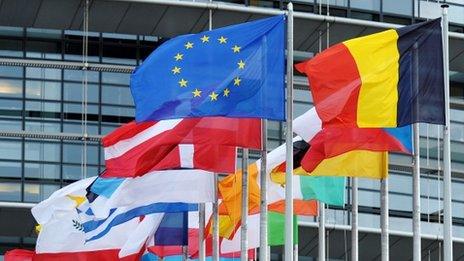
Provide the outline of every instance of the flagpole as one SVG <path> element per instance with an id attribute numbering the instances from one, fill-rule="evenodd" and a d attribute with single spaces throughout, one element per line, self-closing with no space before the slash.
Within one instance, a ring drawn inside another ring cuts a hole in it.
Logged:
<path id="1" fill-rule="evenodd" d="M 381 180 L 381 261 L 389 261 L 389 204 L 388 183 L 388 178 L 386 177 Z"/>
<path id="2" fill-rule="evenodd" d="M 319 202 L 319 218 L 318 237 L 318 260 L 326 260 L 325 245 L 325 205 L 323 202 Z"/>
<path id="3" fill-rule="evenodd" d="M 351 251 L 352 261 L 358 261 L 358 182 L 357 178 L 353 177 L 352 178 L 352 219 L 351 240 L 352 238 L 351 246 L 352 244 Z"/>
<path id="4" fill-rule="evenodd" d="M 205 203 L 200 203 L 199 206 L 199 234 L 198 238 L 199 242 L 199 260 L 201 261 L 205 261 L 205 244 L 204 240 L 205 226 Z"/>
<path id="5" fill-rule="evenodd" d="M 267 226 L 267 214 L 268 216 L 267 207 L 267 120 L 262 118 L 261 122 L 262 148 L 261 154 L 260 179 L 260 232 L 260 239 L 259 260 L 268 260 L 267 249 L 268 241 Z"/>
<path id="6" fill-rule="evenodd" d="M 286 99 L 287 103 L 286 130 L 286 162 L 285 206 L 285 257 L 284 261 L 293 261 L 293 177 L 292 179 L 293 173 L 293 128 L 292 124 L 293 116 L 293 4 L 290 2 L 287 7 L 288 11 L 287 16 L 287 67 L 286 80 L 287 94 Z"/>
<path id="7" fill-rule="evenodd" d="M 182 259 L 183 261 L 187 261 L 188 259 L 188 246 L 184 246 L 186 245 L 182 246 Z"/>
<path id="8" fill-rule="evenodd" d="M 213 244 L 212 257 L 213 261 L 219 261 L 219 223 L 218 202 L 218 175 L 216 172 L 214 175 L 214 194 L 215 192 L 214 199 L 213 207 L 212 238 Z"/>
<path id="9" fill-rule="evenodd" d="M 443 185 L 444 201 L 444 249 L 443 249 L 445 261 L 451 261 L 453 258 L 452 221 L 451 196 L 451 167 L 450 144 L 450 124 L 449 81 L 449 60 L 448 15 L 448 5 L 444 4 L 442 6 L 443 49 L 444 80 L 445 120 L 445 125 L 443 128 L 443 177 L 444 181 Z"/>
<path id="10" fill-rule="evenodd" d="M 248 239 L 247 234 L 248 204 L 248 149 L 243 147 L 242 152 L 242 184 L 241 213 L 241 256 L 240 254 L 241 261 L 248 261 Z"/>
<path id="11" fill-rule="evenodd" d="M 421 261 L 421 239 L 420 198 L 420 144 L 419 127 L 419 123 L 415 123 L 413 126 L 414 149 L 413 166 L 413 261 Z M 413 47 L 413 66 L 414 70 L 413 79 L 414 90 L 419 90 L 419 75 L 418 46 L 417 41 Z M 417 111 L 420 108 L 416 108 Z"/>
<path id="12" fill-rule="evenodd" d="M 212 257 L 213 261 L 219 261 L 219 223 L 218 202 L 218 178 L 217 173 L 215 173 L 214 180 L 214 191 L 215 195 L 214 196 L 213 211 L 212 216 L 213 214 L 212 231 Z M 213 9 L 209 9 L 208 12 L 208 22 L 209 20 L 208 26 L 208 30 L 212 30 L 213 25 L 212 10 Z M 206 247 L 204 245 L 207 242 L 204 242 L 202 247 Z M 212 0 L 209 1 L 212 2 Z"/>

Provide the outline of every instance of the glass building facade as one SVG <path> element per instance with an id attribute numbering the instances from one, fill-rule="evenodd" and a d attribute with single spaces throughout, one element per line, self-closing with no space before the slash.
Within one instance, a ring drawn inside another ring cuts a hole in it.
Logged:
<path id="1" fill-rule="evenodd" d="M 91 70 L 66 65 L 61 62 L 82 63 L 82 31 L 45 29 L 38 27 L 0 26 L 0 202 L 14 202 L 35 203 L 45 199 L 57 189 L 81 178 L 98 175 L 104 168 L 104 159 L 99 139 L 120 125 L 133 119 L 135 110 L 129 87 L 130 71 L 168 38 L 164 37 L 96 32 L 90 32 L 88 62 L 96 66 Z M 436 1 L 403 0 L 330 0 L 327 7 L 327 1 L 315 0 L 295 1 L 295 11 L 329 15 L 365 20 L 406 25 L 439 16 Z M 439 163 L 442 158 L 442 132 L 440 126 L 420 124 L 422 168 L 421 190 L 422 234 L 441 236 L 443 215 L 442 167 Z M 464 56 L 459 56 L 458 66 L 451 66 L 451 143 L 453 182 L 452 187 L 454 236 L 464 242 L 464 68 Z M 390 158 L 390 227 L 391 231 L 412 232 L 412 178 L 411 157 L 393 154 Z M 359 223 L 361 227 L 378 229 L 380 225 L 380 184 L 379 180 L 359 179 Z M 298 74 L 295 78 L 294 110 L 295 118 L 312 107 L 310 94 L 304 77 Z M 350 225 L 351 182 L 347 181 L 346 206 L 342 208 L 328 206 L 326 216 L 328 225 Z M 452 0 L 450 4 L 450 30 L 457 33 L 464 33 L 464 0 Z M 8 247 L 33 246 L 35 239 L 33 233 L 29 236 L 3 235 L 0 231 L 0 256 Z M 268 149 L 273 149 L 284 142 L 284 124 L 277 122 L 268 122 Z M 250 1 L 233 3 L 239 4 L 281 9 L 286 4 L 281 1 Z M 300 218 L 304 222 L 315 222 L 316 218 Z M 84 74 L 88 81 L 86 93 L 83 87 Z M 87 129 L 88 137 L 82 141 L 83 128 Z M 331 38 L 341 41 L 347 39 L 340 39 L 332 33 Z M 282 257 L 274 254 L 273 258 L 278 259 Z M 87 96 L 87 102 L 83 102 L 83 96 Z M 306 254 L 300 252 L 304 261 Z M 459 44 L 464 45 L 464 40 L 460 40 Z M 325 43 L 324 34 L 321 39 Z"/>

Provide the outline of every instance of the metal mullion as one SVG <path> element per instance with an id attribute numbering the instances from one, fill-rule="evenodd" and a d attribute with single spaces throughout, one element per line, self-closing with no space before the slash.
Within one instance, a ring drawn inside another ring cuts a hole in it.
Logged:
<path id="1" fill-rule="evenodd" d="M 25 176 L 25 138 L 24 136 L 21 140 L 21 202 L 24 202 Z M 23 67 L 23 77 L 22 82 L 23 86 L 22 101 L 22 110 L 21 117 L 22 126 L 21 130 L 26 131 L 25 125 L 26 105 L 26 67 Z M 24 49 L 23 55 L 25 55 L 25 42 L 23 45 L 23 51 Z M 23 34 L 25 34 L 25 29 L 23 29 Z"/>

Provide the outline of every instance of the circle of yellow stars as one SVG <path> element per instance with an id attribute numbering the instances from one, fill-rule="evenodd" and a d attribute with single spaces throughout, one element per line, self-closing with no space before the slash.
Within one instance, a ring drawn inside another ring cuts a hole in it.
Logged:
<path id="1" fill-rule="evenodd" d="M 231 94 L 231 89 L 225 88 L 222 93 L 218 93 L 215 91 L 210 92 L 208 95 L 210 101 L 212 102 L 217 101 L 220 96 L 227 98 Z M 194 99 L 195 98 L 199 98 L 203 96 L 203 92 L 200 88 L 196 88 L 191 92 Z M 180 76 L 182 69 L 181 67 L 176 65 L 171 69 L 171 73 L 176 76 Z M 204 34 L 200 39 L 202 44 L 207 44 L 213 41 L 210 36 Z M 184 51 L 187 52 L 195 47 L 194 42 L 187 41 L 184 45 Z M 184 78 L 180 78 L 178 82 L 179 87 L 184 88 L 188 87 L 189 81 Z M 181 62 L 184 58 L 184 53 L 178 52 L 172 58 L 177 62 Z M 224 36 L 220 36 L 217 41 L 220 45 L 224 45 L 228 44 L 228 38 Z M 242 46 L 237 45 L 233 45 L 231 48 L 232 53 L 240 54 Z M 233 78 L 233 87 L 239 87 L 241 83 L 242 79 L 238 76 Z M 241 59 L 237 63 L 237 69 L 244 70 L 246 65 L 245 61 Z"/>

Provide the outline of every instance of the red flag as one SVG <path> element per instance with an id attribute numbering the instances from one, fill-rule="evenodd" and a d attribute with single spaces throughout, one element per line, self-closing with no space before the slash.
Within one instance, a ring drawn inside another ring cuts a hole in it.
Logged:
<path id="1" fill-rule="evenodd" d="M 153 122 L 145 122 L 141 123 L 131 122 L 122 126 L 103 138 L 102 142 L 104 147 L 106 164 L 107 169 L 104 175 L 106 177 L 131 177 L 140 176 L 152 170 L 157 170 L 177 168 L 196 168 L 210 171 L 231 173 L 235 171 L 236 146 L 254 149 L 261 149 L 261 128 L 259 119 L 241 119 L 218 117 L 209 117 L 207 118 L 195 118 L 168 120 Z"/>

